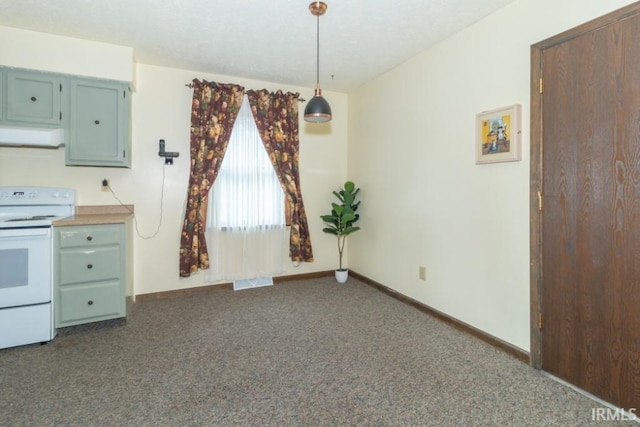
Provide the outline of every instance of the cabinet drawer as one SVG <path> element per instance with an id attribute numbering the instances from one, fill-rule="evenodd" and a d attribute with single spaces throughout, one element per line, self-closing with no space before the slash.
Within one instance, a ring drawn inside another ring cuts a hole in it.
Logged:
<path id="1" fill-rule="evenodd" d="M 119 244 L 121 240 L 120 230 L 121 232 L 121 226 L 117 224 L 105 225 L 89 227 L 70 227 L 59 230 L 59 248 L 78 247 L 91 247 L 109 244 Z"/>
<path id="2" fill-rule="evenodd" d="M 121 247 L 113 245 L 93 248 L 81 249 L 61 250 L 59 254 L 59 284 L 62 286 L 76 283 L 101 281 L 113 279 L 119 279 L 122 277 L 121 266 Z"/>
<path id="3" fill-rule="evenodd" d="M 125 304 L 120 282 L 107 282 L 90 285 L 81 285 L 59 289 L 59 296 L 56 309 L 56 326 L 62 326 L 71 323 L 83 323 L 111 318 L 121 317 L 125 315 Z"/>

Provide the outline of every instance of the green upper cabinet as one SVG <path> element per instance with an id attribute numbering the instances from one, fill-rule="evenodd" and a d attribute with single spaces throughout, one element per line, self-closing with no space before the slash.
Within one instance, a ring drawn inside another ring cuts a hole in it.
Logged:
<path id="1" fill-rule="evenodd" d="M 66 149 L 66 165 L 131 167 L 130 147 L 130 99 L 129 88 L 126 83 L 79 78 L 70 78 L 69 83 L 70 100 L 69 129 L 69 139 Z"/>
<path id="2" fill-rule="evenodd" d="M 61 76 L 37 72 L 29 72 L 21 70 L 8 70 L 5 74 L 6 86 L 6 93 L 1 95 L 6 99 L 6 112 L 5 116 L 7 123 L 43 126 L 63 126 L 62 102 L 63 80 Z"/>
<path id="3" fill-rule="evenodd" d="M 46 128 L 65 129 L 65 138 L 66 166 L 131 167 L 130 85 L 126 82 L 7 67 L 0 67 L 0 123 L 4 126 L 31 128 Z"/>

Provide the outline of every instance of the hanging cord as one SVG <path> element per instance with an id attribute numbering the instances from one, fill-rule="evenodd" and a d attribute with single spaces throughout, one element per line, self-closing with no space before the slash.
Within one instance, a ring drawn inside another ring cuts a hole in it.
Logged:
<path id="1" fill-rule="evenodd" d="M 164 193 L 166 170 L 166 163 L 163 167 L 162 184 L 161 190 L 160 205 L 160 213 L 158 226 L 153 234 L 149 236 L 142 236 L 138 228 L 137 216 L 131 209 L 120 200 L 113 190 L 110 185 L 107 186 L 113 197 L 124 207 L 133 214 L 133 218 L 136 232 L 137 236 L 143 239 L 150 239 L 154 238 L 158 234 L 162 224 L 163 218 L 163 207 Z"/>
<path id="2" fill-rule="evenodd" d="M 319 29 L 319 25 L 320 13 L 316 14 L 317 20 L 317 38 L 316 36 L 317 44 L 317 62 L 316 60 L 317 66 L 317 84 L 316 89 L 319 88 L 319 48 L 320 44 L 319 40 L 320 34 Z"/>

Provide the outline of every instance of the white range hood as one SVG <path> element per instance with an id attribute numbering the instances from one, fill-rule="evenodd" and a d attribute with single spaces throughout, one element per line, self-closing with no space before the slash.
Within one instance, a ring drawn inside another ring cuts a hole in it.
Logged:
<path id="1" fill-rule="evenodd" d="M 64 145 L 65 137 L 65 133 L 64 129 L 58 128 L 54 129 L 50 128 L 30 128 L 22 127 L 0 126 L 0 146 L 21 146 L 30 147 L 53 148 L 57 148 Z"/>

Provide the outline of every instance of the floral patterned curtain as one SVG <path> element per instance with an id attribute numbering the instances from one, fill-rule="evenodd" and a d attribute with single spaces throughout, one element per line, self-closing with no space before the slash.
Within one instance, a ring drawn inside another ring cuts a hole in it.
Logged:
<path id="1" fill-rule="evenodd" d="M 255 121 L 268 154 L 284 191 L 290 203 L 291 214 L 290 253 L 292 261 L 313 262 L 313 255 L 308 224 L 301 193 L 298 162 L 299 162 L 299 131 L 298 100 L 299 94 L 277 92 L 271 93 L 264 89 L 259 91 L 249 90 L 247 94 Z"/>
<path id="2" fill-rule="evenodd" d="M 243 99 L 244 90 L 242 86 L 203 81 L 193 79 L 194 88 L 192 104 L 190 148 L 190 156 L 191 162 L 186 209 L 181 238 L 180 253 L 180 277 L 188 277 L 197 270 L 209 268 L 209 259 L 205 239 L 206 211 L 208 192 L 216 177 L 226 150 L 232 129 Z"/>

